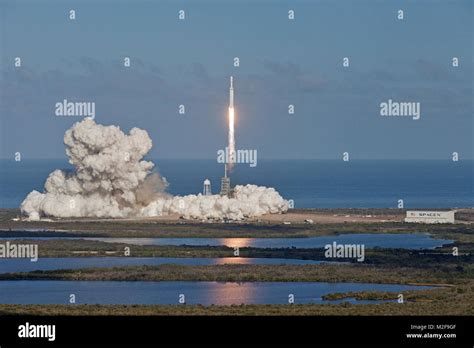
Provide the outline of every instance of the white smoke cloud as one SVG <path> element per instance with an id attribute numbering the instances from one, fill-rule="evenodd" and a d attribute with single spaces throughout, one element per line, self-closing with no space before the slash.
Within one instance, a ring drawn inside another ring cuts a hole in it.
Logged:
<path id="1" fill-rule="evenodd" d="M 91 118 L 87 118 L 75 124 L 65 133 L 64 140 L 69 161 L 75 167 L 75 171 L 71 173 L 59 170 L 52 172 L 46 180 L 44 192 L 32 191 L 21 204 L 21 212 L 33 221 L 45 216 L 56 217 L 108 217 L 112 218 L 129 217 L 149 217 L 176 214 L 188 219 L 204 219 L 208 218 L 240 220 L 270 213 L 280 213 L 288 210 L 288 203 L 272 188 L 261 187 L 254 185 L 236 186 L 233 198 L 217 195 L 206 196 L 200 195 L 172 196 L 164 192 L 168 184 L 158 173 L 152 171 L 154 164 L 141 158 L 152 148 L 152 142 L 146 131 L 134 127 L 127 136 L 116 126 L 105 126 L 96 124 Z"/>

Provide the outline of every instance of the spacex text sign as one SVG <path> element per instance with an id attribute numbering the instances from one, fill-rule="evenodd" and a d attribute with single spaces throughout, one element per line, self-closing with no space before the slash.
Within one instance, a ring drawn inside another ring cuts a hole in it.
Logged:
<path id="1" fill-rule="evenodd" d="M 406 214 L 405 222 L 433 223 L 454 223 L 455 221 L 454 215 L 455 211 L 407 211 Z"/>

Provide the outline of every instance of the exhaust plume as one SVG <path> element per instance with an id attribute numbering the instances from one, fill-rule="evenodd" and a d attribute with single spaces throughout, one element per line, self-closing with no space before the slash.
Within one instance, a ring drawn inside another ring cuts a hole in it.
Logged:
<path id="1" fill-rule="evenodd" d="M 118 126 L 105 126 L 97 124 L 91 118 L 87 118 L 75 124 L 64 134 L 64 141 L 69 162 L 76 168 L 73 172 L 58 170 L 53 171 L 46 180 L 44 192 L 32 191 L 21 204 L 21 212 L 33 221 L 45 217 L 102 217 L 106 218 L 149 217 L 176 214 L 189 219 L 225 219 L 239 220 L 271 213 L 280 213 L 288 210 L 288 203 L 272 188 L 261 187 L 254 185 L 236 186 L 234 198 L 217 195 L 205 196 L 201 195 L 173 196 L 165 192 L 168 182 L 153 170 L 154 163 L 142 159 L 152 147 L 152 142 L 145 130 L 134 128 L 127 134 L 123 133 Z"/>

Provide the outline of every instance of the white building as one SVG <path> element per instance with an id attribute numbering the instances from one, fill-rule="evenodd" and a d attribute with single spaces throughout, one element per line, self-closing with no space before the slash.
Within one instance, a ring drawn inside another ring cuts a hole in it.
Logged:
<path id="1" fill-rule="evenodd" d="M 406 214 L 405 222 L 422 223 L 455 223 L 455 211 L 407 211 Z"/>
<path id="2" fill-rule="evenodd" d="M 209 179 L 205 179 L 203 185 L 203 195 L 212 195 L 211 188 L 211 183 Z"/>

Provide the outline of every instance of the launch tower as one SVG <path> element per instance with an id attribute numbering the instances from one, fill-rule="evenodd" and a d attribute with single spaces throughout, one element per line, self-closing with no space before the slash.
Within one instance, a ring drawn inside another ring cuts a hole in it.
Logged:
<path id="1" fill-rule="evenodd" d="M 220 195 L 223 196 L 228 196 L 230 199 L 231 193 L 231 188 L 230 179 L 227 175 L 227 164 L 225 164 L 224 168 L 225 170 L 224 175 L 225 176 L 221 178 L 221 188 Z"/>

